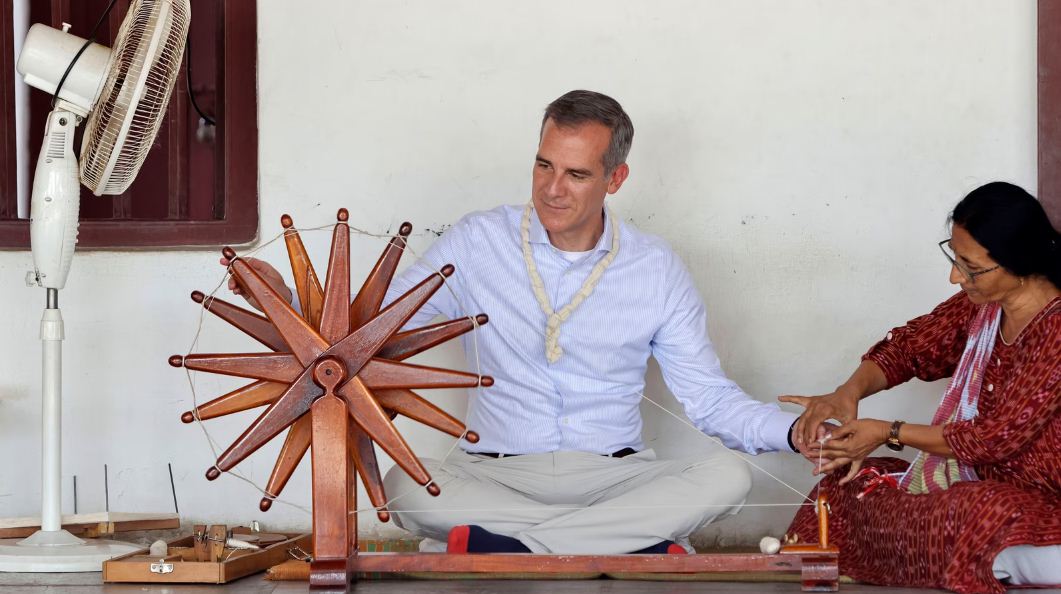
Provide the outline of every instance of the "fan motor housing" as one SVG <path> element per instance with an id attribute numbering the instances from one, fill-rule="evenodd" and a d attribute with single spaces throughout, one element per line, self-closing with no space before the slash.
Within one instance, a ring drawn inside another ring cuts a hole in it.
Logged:
<path id="1" fill-rule="evenodd" d="M 17 69 L 27 84 L 50 94 L 54 94 L 56 88 L 65 71 L 86 40 L 75 35 L 39 23 L 33 25 L 28 32 L 17 63 Z M 70 110 L 83 117 L 90 111 L 100 94 L 111 57 L 111 49 L 93 42 L 77 60 L 63 84 L 59 98 L 67 103 Z"/>

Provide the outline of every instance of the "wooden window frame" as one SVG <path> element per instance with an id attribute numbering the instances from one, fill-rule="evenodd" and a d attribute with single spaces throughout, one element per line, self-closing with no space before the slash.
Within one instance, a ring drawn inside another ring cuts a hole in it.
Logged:
<path id="1" fill-rule="evenodd" d="M 223 33 L 218 36 L 219 54 L 224 57 L 218 65 L 216 115 L 217 125 L 215 140 L 218 152 L 215 191 L 219 193 L 223 217 L 210 221 L 170 220 L 84 220 L 80 221 L 78 249 L 97 248 L 215 247 L 219 245 L 250 243 L 257 237 L 259 220 L 258 199 L 257 61 L 256 0 L 223 0 L 218 7 L 224 21 Z M 0 106 L 3 116 L 0 120 L 0 196 L 14 197 L 16 191 L 15 126 L 6 115 L 15 101 L 12 85 L 0 85 Z M 0 200 L 0 227 L 0 249 L 25 249 L 29 247 L 29 221 L 17 219 L 17 199 Z M 13 49 L 13 0 L 0 0 L 0 76 L 13 81 L 15 76 Z"/>
<path id="2" fill-rule="evenodd" d="M 1061 29 L 1061 3 L 1054 0 L 1038 0 L 1038 88 L 1038 195 L 1057 230 L 1061 231 L 1061 38 L 1058 34 Z"/>

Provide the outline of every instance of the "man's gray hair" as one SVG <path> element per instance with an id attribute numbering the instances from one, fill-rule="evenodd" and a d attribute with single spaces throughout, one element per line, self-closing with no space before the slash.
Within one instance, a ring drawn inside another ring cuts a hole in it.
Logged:
<path id="1" fill-rule="evenodd" d="M 627 114 L 615 99 L 600 93 L 583 90 L 575 90 L 564 94 L 546 107 L 542 122 L 542 132 L 547 121 L 551 119 L 557 126 L 567 128 L 576 127 L 585 123 L 596 122 L 609 128 L 611 132 L 611 140 L 603 157 L 604 175 L 610 175 L 620 164 L 624 164 L 631 148 L 634 132 L 632 122 Z"/>

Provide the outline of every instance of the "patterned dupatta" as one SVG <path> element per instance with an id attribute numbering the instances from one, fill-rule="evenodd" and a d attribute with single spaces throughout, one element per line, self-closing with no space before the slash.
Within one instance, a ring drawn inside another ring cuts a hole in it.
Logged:
<path id="1" fill-rule="evenodd" d="M 966 347 L 932 421 L 932 426 L 972 419 L 977 415 L 979 398 L 985 370 L 998 333 L 1002 310 L 998 303 L 982 305 L 969 325 Z M 972 466 L 961 462 L 954 458 L 921 452 L 900 479 L 899 486 L 913 494 L 935 493 L 945 490 L 955 482 L 979 480 Z"/>

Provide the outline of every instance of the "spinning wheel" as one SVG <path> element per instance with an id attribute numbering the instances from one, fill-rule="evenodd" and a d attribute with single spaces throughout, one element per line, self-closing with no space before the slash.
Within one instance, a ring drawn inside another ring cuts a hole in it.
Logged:
<path id="1" fill-rule="evenodd" d="M 257 301 L 267 318 L 197 291 L 191 297 L 214 314 L 262 343 L 273 352 L 263 353 L 173 355 L 169 364 L 199 371 L 245 377 L 256 381 L 183 413 L 182 420 L 188 424 L 267 405 L 266 410 L 227 448 L 205 475 L 210 481 L 231 469 L 285 429 L 289 429 L 259 507 L 268 510 L 312 444 L 314 563 L 311 583 L 322 585 L 345 583 L 351 543 L 356 551 L 355 476 L 355 468 L 381 521 L 388 521 L 387 501 L 374 449 L 376 443 L 411 477 L 436 497 L 441 491 L 391 421 L 399 414 L 474 443 L 479 437 L 454 418 L 416 394 L 411 389 L 491 386 L 492 377 L 401 362 L 405 359 L 487 323 L 487 315 L 450 321 L 403 332 L 398 331 L 451 276 L 455 268 L 448 264 L 381 310 L 381 306 L 412 227 L 406 222 L 388 244 L 356 297 L 351 300 L 348 211 L 340 208 L 333 236 L 326 280 L 323 290 L 292 219 L 284 214 L 285 239 L 302 310 L 300 315 L 248 264 L 227 247 L 222 252 L 231 262 L 231 272 L 247 295 Z"/>
<path id="2" fill-rule="evenodd" d="M 313 559 L 310 569 L 310 589 L 346 591 L 357 572 L 520 573 L 537 574 L 618 573 L 776 572 L 800 575 L 804 591 L 836 591 L 838 550 L 828 542 L 828 507 L 822 497 L 815 503 L 820 522 L 818 543 L 783 547 L 779 554 L 589 555 L 357 553 L 356 479 L 359 475 L 381 521 L 390 519 L 374 446 L 378 445 L 433 496 L 441 492 L 391 421 L 400 414 L 475 444 L 479 437 L 462 423 L 415 394 L 411 389 L 492 386 L 492 377 L 404 363 L 405 359 L 487 323 L 486 314 L 399 332 L 454 271 L 448 264 L 383 309 L 381 305 L 412 227 L 406 222 L 388 245 L 358 294 L 351 301 L 348 212 L 341 208 L 334 231 L 325 286 L 321 286 L 290 216 L 281 219 L 302 311 L 300 315 L 230 248 L 223 249 L 237 283 L 260 305 L 266 317 L 195 291 L 191 299 L 271 349 L 265 353 L 175 355 L 169 359 L 172 366 L 249 378 L 256 381 L 184 413 L 182 421 L 205 420 L 267 405 L 266 409 L 205 473 L 213 481 L 287 428 L 287 434 L 259 507 L 268 510 L 312 444 L 313 482 Z"/>

